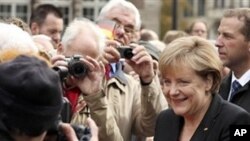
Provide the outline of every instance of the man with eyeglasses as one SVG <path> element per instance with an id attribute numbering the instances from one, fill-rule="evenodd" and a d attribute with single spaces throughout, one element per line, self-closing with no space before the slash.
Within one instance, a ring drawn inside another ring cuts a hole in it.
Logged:
<path id="1" fill-rule="evenodd" d="M 155 121 L 157 116 L 163 109 L 167 108 L 167 104 L 163 95 L 161 89 L 158 77 L 156 73 L 157 67 L 153 62 L 152 58 L 143 46 L 135 43 L 131 43 L 133 40 L 135 32 L 140 29 L 141 22 L 138 9 L 130 2 L 123 0 L 111 0 L 103 7 L 97 20 L 99 21 L 104 20 L 110 20 L 115 23 L 112 40 L 107 40 L 103 55 L 102 56 L 102 62 L 107 65 L 106 71 L 110 70 L 114 72 L 110 73 L 107 73 L 107 78 L 103 84 L 104 95 L 97 94 L 85 100 L 90 110 L 90 115 L 99 127 L 99 137 L 100 141 L 131 141 L 133 134 L 146 137 L 154 135 Z M 120 60 L 120 55 L 117 48 L 125 46 L 132 48 L 133 57 L 130 59 L 124 59 L 134 70 L 139 75 L 140 81 L 135 80 L 132 76 L 125 74 L 122 69 L 122 64 Z M 75 123 L 84 123 L 81 119 L 81 112 L 71 120 Z M 113 67 L 109 64 L 113 64 Z"/>

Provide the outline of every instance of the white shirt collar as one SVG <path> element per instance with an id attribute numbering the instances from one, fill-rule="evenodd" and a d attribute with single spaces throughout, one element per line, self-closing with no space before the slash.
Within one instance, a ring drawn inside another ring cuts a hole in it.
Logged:
<path id="1" fill-rule="evenodd" d="M 250 79 L 250 69 L 247 71 L 238 79 L 235 77 L 234 73 L 232 73 L 232 78 L 231 85 L 235 79 L 236 80 L 242 85 L 240 86 L 244 86 Z"/>

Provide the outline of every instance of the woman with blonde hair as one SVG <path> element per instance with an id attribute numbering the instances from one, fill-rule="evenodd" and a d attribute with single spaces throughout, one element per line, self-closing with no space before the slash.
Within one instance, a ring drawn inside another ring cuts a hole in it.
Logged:
<path id="1" fill-rule="evenodd" d="M 222 64 L 212 44 L 208 41 L 199 37 L 191 36 L 193 37 L 183 37 L 175 40 L 166 47 L 159 58 L 159 66 L 163 81 L 163 92 L 171 108 L 166 110 L 162 111 L 157 120 L 154 140 L 157 141 L 227 141 L 230 139 L 230 127 L 233 125 L 250 124 L 250 115 L 245 110 L 222 99 L 217 93 L 221 80 L 221 74 Z"/>

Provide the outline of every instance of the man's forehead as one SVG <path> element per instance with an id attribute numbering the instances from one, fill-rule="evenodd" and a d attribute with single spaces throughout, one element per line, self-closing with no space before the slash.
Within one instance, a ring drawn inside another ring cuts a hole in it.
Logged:
<path id="1" fill-rule="evenodd" d="M 117 20 L 123 24 L 128 25 L 133 25 L 131 26 L 135 27 L 135 16 L 134 12 L 131 11 L 131 10 L 124 8 L 115 7 L 109 11 L 106 16 L 108 18 L 112 20 L 116 19 Z"/>
<path id="2" fill-rule="evenodd" d="M 226 28 L 231 29 L 233 28 L 236 29 L 242 28 L 240 27 L 244 26 L 244 23 L 241 19 L 240 21 L 237 17 L 225 17 L 227 18 L 222 18 L 221 22 L 220 23 L 219 29 L 223 28 L 222 29 Z"/>
<path id="3" fill-rule="evenodd" d="M 65 54 L 70 56 L 71 55 L 77 54 L 85 56 L 87 55 L 92 57 L 95 58 L 98 56 L 99 56 L 98 41 L 97 43 L 96 38 L 93 33 L 86 31 L 78 34 L 75 39 L 72 40 L 68 48 L 66 46 Z"/>

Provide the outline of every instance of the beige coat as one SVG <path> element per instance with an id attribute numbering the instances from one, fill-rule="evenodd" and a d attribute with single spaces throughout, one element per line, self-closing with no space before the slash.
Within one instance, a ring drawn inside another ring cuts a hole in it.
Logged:
<path id="1" fill-rule="evenodd" d="M 152 83 L 146 86 L 143 86 L 131 76 L 125 74 L 126 80 L 117 78 L 116 77 L 112 78 L 107 82 L 105 82 L 105 88 L 102 92 L 92 96 L 84 96 L 84 98 L 88 104 L 90 110 L 91 116 L 96 123 L 99 127 L 99 137 L 100 141 L 130 141 L 132 134 L 144 136 L 153 136 L 154 134 L 155 124 L 157 116 L 162 110 L 167 108 L 167 104 L 163 94 L 162 93 L 158 77 L 156 76 Z M 72 123 L 85 123 L 86 115 L 82 112 L 77 112 L 73 117 Z"/>

